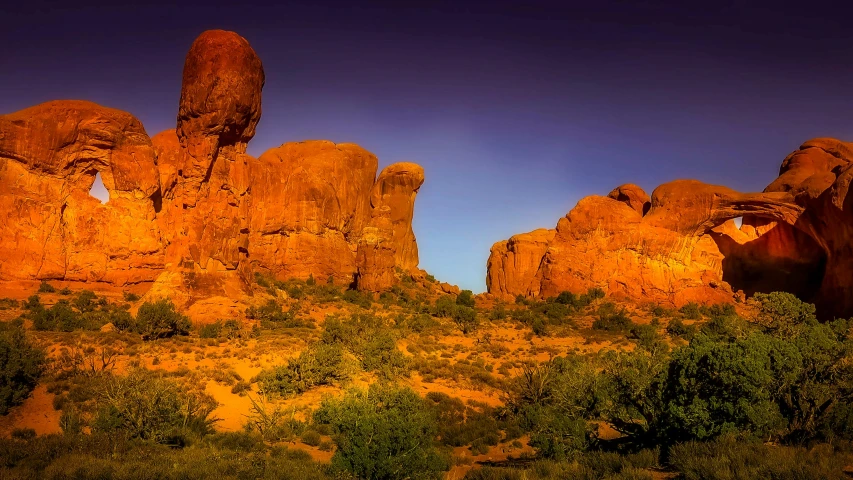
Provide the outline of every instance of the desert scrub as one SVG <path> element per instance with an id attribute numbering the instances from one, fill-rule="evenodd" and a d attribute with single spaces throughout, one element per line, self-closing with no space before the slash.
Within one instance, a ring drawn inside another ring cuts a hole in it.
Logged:
<path id="1" fill-rule="evenodd" d="M 187 335 L 191 327 L 189 318 L 177 312 L 173 303 L 167 299 L 162 299 L 155 302 L 145 302 L 140 307 L 137 315 L 136 324 L 137 331 L 147 340 L 170 337 L 174 335 Z"/>
<path id="2" fill-rule="evenodd" d="M 92 430 L 122 435 L 129 439 L 149 440 L 158 443 L 183 445 L 188 437 L 200 438 L 213 432 L 213 425 L 219 420 L 211 416 L 218 404 L 213 398 L 201 391 L 190 389 L 185 385 L 153 372 L 138 368 L 131 371 L 125 376 L 113 376 L 106 378 L 98 394 L 99 407 L 92 421 Z"/>
<path id="3" fill-rule="evenodd" d="M 383 384 L 373 384 L 366 390 L 352 390 L 342 397 L 325 399 L 313 417 L 316 424 L 329 426 L 337 448 L 332 458 L 332 469 L 350 473 L 361 479 L 382 479 L 405 478 L 429 480 L 443 478 L 443 473 L 450 468 L 449 460 L 437 446 L 437 421 L 433 409 L 419 396 L 409 388 Z"/>
<path id="4" fill-rule="evenodd" d="M 351 369 L 345 361 L 343 350 L 340 345 L 334 344 L 317 343 L 304 350 L 298 357 L 289 361 L 285 364 L 261 371 L 255 379 L 259 384 L 262 392 L 269 394 L 275 394 L 283 396 L 303 393 L 313 387 L 341 382 L 349 378 Z"/>
<path id="5" fill-rule="evenodd" d="M 44 351 L 34 346 L 21 329 L 13 326 L 0 325 L 0 415 L 6 415 L 10 408 L 23 402 L 36 386 L 45 366 L 45 355 Z"/>

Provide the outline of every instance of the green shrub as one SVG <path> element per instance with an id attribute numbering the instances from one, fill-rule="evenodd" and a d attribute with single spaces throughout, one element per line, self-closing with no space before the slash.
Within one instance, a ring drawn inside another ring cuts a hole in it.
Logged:
<path id="1" fill-rule="evenodd" d="M 843 471 L 851 460 L 850 455 L 836 452 L 829 446 L 825 446 L 813 448 L 770 446 L 755 440 L 726 436 L 717 440 L 708 442 L 689 442 L 672 447 L 669 452 L 669 462 L 682 478 L 689 480 L 714 480 L 743 479 L 748 480 L 779 479 L 811 479 L 840 480 L 850 477 Z"/>
<path id="2" fill-rule="evenodd" d="M 573 292 L 567 291 L 563 291 L 553 300 L 557 303 L 565 305 L 569 305 L 574 306 L 577 301 L 577 296 Z"/>
<path id="3" fill-rule="evenodd" d="M 38 295 L 33 295 L 28 297 L 27 301 L 22 304 L 22 308 L 31 311 L 37 310 L 44 307 L 43 306 Z"/>
<path id="4" fill-rule="evenodd" d="M 122 435 L 129 439 L 139 439 L 162 443 L 183 445 L 187 436 L 200 437 L 213 432 L 213 424 L 219 420 L 210 416 L 218 405 L 213 398 L 202 392 L 188 391 L 186 387 L 152 372 L 142 369 L 134 369 L 125 376 L 107 377 L 98 397 L 98 408 L 92 426 L 94 431 L 114 433 Z"/>
<path id="5" fill-rule="evenodd" d="M 693 325 L 687 325 L 679 318 L 673 318 L 668 324 L 666 328 L 666 333 L 674 337 L 681 337 L 689 340 L 696 332 L 696 327 Z"/>
<path id="6" fill-rule="evenodd" d="M 371 308 L 372 304 L 372 295 L 368 293 L 362 292 L 355 290 L 347 290 L 343 295 L 343 299 L 348 302 L 359 306 L 363 308 L 367 309 Z"/>
<path id="7" fill-rule="evenodd" d="M 612 332 L 624 332 L 630 330 L 634 324 L 626 312 L 624 308 L 618 310 L 614 304 L 610 303 L 604 303 L 598 310 L 598 318 L 592 323 L 592 328 L 596 330 L 600 330 Z"/>
<path id="8" fill-rule="evenodd" d="M 332 459 L 333 468 L 351 473 L 359 478 L 367 480 L 377 479 L 388 480 L 404 478 L 415 479 L 442 479 L 444 471 L 449 469 L 449 461 L 436 446 L 436 420 L 432 409 L 411 389 L 373 383 L 367 391 L 354 389 L 341 398 L 325 399 L 314 415 L 314 422 L 331 426 L 337 449 Z"/>
<path id="9" fill-rule="evenodd" d="M 75 297 L 73 304 L 76 309 L 82 313 L 90 312 L 96 309 L 98 305 L 98 298 L 95 293 L 89 290 L 83 290 Z"/>
<path id="10" fill-rule="evenodd" d="M 506 319 L 508 315 L 508 313 L 504 304 L 499 302 L 492 309 L 489 314 L 489 319 L 493 321 L 500 321 Z"/>
<path id="11" fill-rule="evenodd" d="M 769 294 L 756 293 L 753 299 L 759 304 L 759 322 L 764 326 L 776 330 L 781 329 L 785 329 L 791 326 L 816 321 L 814 305 L 800 300 L 795 296 L 786 292 L 774 292 Z"/>
<path id="12" fill-rule="evenodd" d="M 317 431 L 313 430 L 305 430 L 300 437 L 302 442 L 307 445 L 316 447 L 320 445 L 322 439 L 320 435 Z"/>
<path id="13" fill-rule="evenodd" d="M 291 360 L 286 364 L 264 370 L 256 377 L 262 392 L 284 395 L 300 394 L 316 386 L 332 384 L 349 378 L 348 369 L 344 361 L 344 355 L 339 345 L 333 344 L 317 343 L 306 349 L 296 358 Z"/>
<path id="14" fill-rule="evenodd" d="M 57 290 L 53 286 L 45 281 L 42 281 L 39 287 L 38 292 L 41 293 L 53 293 Z"/>
<path id="15" fill-rule="evenodd" d="M 682 306 L 679 310 L 682 315 L 687 319 L 692 320 L 697 320 L 702 318 L 699 305 L 693 301 Z"/>
<path id="16" fill-rule="evenodd" d="M 11 328 L 0 332 L 0 415 L 6 415 L 11 407 L 21 404 L 35 387 L 44 369 L 45 361 L 45 352 L 31 344 L 22 330 L 18 328 Z"/>
<path id="17" fill-rule="evenodd" d="M 534 334 L 538 336 L 543 337 L 547 335 L 547 325 L 545 321 L 541 318 L 535 318 L 531 323 L 531 327 Z"/>
<path id="18" fill-rule="evenodd" d="M 666 348 L 662 342 L 661 336 L 658 333 L 657 328 L 651 325 L 634 325 L 630 331 L 630 338 L 636 339 L 639 347 L 649 350 L 657 348 Z"/>
<path id="19" fill-rule="evenodd" d="M 456 296 L 456 304 L 467 307 L 474 308 L 475 306 L 475 301 L 471 290 L 463 290 Z"/>
<path id="20" fill-rule="evenodd" d="M 30 440 L 36 437 L 36 431 L 31 428 L 14 428 L 11 433 L 11 438 L 21 440 Z"/>
<path id="21" fill-rule="evenodd" d="M 154 444 L 129 441 L 122 436 L 99 433 L 88 435 L 44 435 L 24 441 L 19 439 L 0 439 L 0 478 L 59 480 L 77 479 L 84 480 L 114 479 L 119 480 L 162 479 L 170 480 L 188 479 L 271 479 L 330 480 L 327 467 L 310 459 L 305 452 L 280 446 L 271 447 L 265 446 L 259 435 L 241 432 L 213 434 L 187 448 L 179 449 Z"/>
<path id="22" fill-rule="evenodd" d="M 140 296 L 131 292 L 125 291 L 123 293 L 123 298 L 125 302 L 135 302 L 139 300 Z"/>
<path id="23" fill-rule="evenodd" d="M 478 323 L 475 309 L 461 305 L 457 305 L 453 313 L 453 320 L 463 333 L 463 334 L 467 334 L 476 329 Z"/>
<path id="24" fill-rule="evenodd" d="M 216 322 L 204 325 L 199 328 L 199 337 L 205 339 L 215 339 L 219 338 L 222 328 L 222 324 L 221 320 Z"/>
<path id="25" fill-rule="evenodd" d="M 443 295 L 436 300 L 432 313 L 434 316 L 446 318 L 452 318 L 456 310 L 456 303 L 453 297 L 449 295 Z"/>
<path id="26" fill-rule="evenodd" d="M 146 302 L 141 305 L 137 314 L 137 329 L 144 339 L 153 339 L 169 337 L 175 335 L 186 335 L 190 332 L 191 324 L 189 318 L 175 311 L 175 306 L 169 299 L 162 299 L 155 302 Z"/>
<path id="27" fill-rule="evenodd" d="M 353 314 L 345 321 L 333 316 L 327 318 L 322 336 L 322 343 L 329 345 L 341 345 L 350 353 L 357 358 L 361 365 L 365 370 L 377 372 L 381 376 L 388 379 L 401 375 L 408 371 L 408 360 L 402 352 L 397 349 L 394 334 L 385 323 L 383 319 L 371 314 Z"/>

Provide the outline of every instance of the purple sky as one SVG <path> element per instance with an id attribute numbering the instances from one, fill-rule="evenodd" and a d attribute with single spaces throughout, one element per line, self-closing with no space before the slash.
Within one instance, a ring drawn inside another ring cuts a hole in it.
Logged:
<path id="1" fill-rule="evenodd" d="M 492 243 L 518 233 L 554 225 L 583 195 L 606 194 L 620 183 L 633 182 L 647 189 L 677 178 L 694 178 L 743 190 L 761 190 L 776 176 L 781 159 L 810 137 L 833 136 L 853 141 L 853 30 L 845 3 L 807 2 L 787 9 L 778 2 L 717 1 L 713 2 L 589 2 L 580 8 L 568 2 L 321 2 L 285 2 L 274 8 L 238 2 L 150 2 L 130 7 L 120 3 L 58 2 L 56 7 L 34 0 L 3 7 L 0 34 L 0 114 L 54 99 L 86 99 L 134 113 L 152 135 L 174 126 L 184 57 L 194 37 L 207 28 L 233 29 L 248 39 L 264 62 L 266 74 L 262 120 L 248 151 L 255 155 L 287 141 L 319 138 L 359 144 L 378 155 L 381 166 L 403 160 L 418 162 L 426 169 L 426 181 L 417 199 L 415 226 L 423 267 L 441 279 L 477 291 L 484 290 L 485 263 Z"/>

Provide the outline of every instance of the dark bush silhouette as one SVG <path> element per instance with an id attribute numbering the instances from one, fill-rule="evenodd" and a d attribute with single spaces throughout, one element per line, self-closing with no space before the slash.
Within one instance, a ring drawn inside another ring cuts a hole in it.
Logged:
<path id="1" fill-rule="evenodd" d="M 138 309 L 136 330 L 142 335 L 144 339 L 153 339 L 169 337 L 175 335 L 187 335 L 191 328 L 190 320 L 185 316 L 177 312 L 173 303 L 170 300 L 162 299 L 155 302 L 146 302 Z"/>

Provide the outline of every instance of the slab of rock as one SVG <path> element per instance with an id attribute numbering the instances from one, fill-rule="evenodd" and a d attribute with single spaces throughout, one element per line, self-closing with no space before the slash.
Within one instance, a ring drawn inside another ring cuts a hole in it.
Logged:
<path id="1" fill-rule="evenodd" d="M 424 181 L 424 169 L 415 163 L 401 162 L 390 165 L 383 169 L 373 186 L 370 198 L 370 204 L 375 208 L 389 207 L 390 211 L 390 220 L 393 226 L 393 240 L 395 252 L 396 265 L 405 270 L 412 270 L 416 268 L 419 262 L 417 243 L 412 227 L 414 212 L 415 198 Z"/>
<path id="2" fill-rule="evenodd" d="M 250 248 L 253 268 L 270 273 L 278 278 L 333 278 L 336 283 L 347 285 L 353 283 L 356 270 L 355 252 L 362 231 L 371 219 L 370 195 L 378 165 L 377 159 L 373 154 L 354 144 L 336 144 L 329 141 L 291 142 L 269 150 L 251 163 L 251 227 Z"/>

